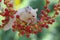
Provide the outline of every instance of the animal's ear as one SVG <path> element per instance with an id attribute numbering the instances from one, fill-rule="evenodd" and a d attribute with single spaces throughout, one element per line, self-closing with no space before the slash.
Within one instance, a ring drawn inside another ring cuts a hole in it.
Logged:
<path id="1" fill-rule="evenodd" d="M 39 11 L 37 10 L 39 9 L 35 9 L 35 12 Z"/>
<path id="2" fill-rule="evenodd" d="M 33 8 L 30 6 L 25 7 L 30 10 Z"/>

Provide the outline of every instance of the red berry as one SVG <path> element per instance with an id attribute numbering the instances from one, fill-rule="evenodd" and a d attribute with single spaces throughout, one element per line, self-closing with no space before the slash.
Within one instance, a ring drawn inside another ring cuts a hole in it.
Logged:
<path id="1" fill-rule="evenodd" d="M 39 25 L 42 27 L 44 27 L 44 24 Z"/>
<path id="2" fill-rule="evenodd" d="M 24 35 L 25 33 L 26 32 L 22 31 L 21 34 Z"/>
<path id="3" fill-rule="evenodd" d="M 57 8 L 54 8 L 55 11 L 57 11 Z"/>
<path id="4" fill-rule="evenodd" d="M 59 7 L 60 7 L 60 4 L 56 5 Z"/>
<path id="5" fill-rule="evenodd" d="M 57 8 L 57 5 L 54 5 L 54 8 Z"/>
<path id="6" fill-rule="evenodd" d="M 15 15 L 17 11 L 14 10 L 14 13 Z"/>
<path id="7" fill-rule="evenodd" d="M 48 0 L 46 0 L 46 3 L 49 4 L 51 2 Z"/>
<path id="8" fill-rule="evenodd" d="M 7 11 L 2 15 L 5 16 L 9 16 L 9 12 Z"/>
<path id="9" fill-rule="evenodd" d="M 21 16 L 17 15 L 16 14 L 16 18 L 19 18 Z"/>
<path id="10" fill-rule="evenodd" d="M 7 4 L 6 0 L 5 2 L 4 0 L 4 4 Z"/>
<path id="11" fill-rule="evenodd" d="M 47 9 L 47 6 L 44 6 L 45 9 Z"/>
<path id="12" fill-rule="evenodd" d="M 55 22 L 55 20 L 53 19 L 50 21 Z"/>
<path id="13" fill-rule="evenodd" d="M 47 24 L 45 23 L 44 23 L 39 26 L 43 27 Z"/>
<path id="14" fill-rule="evenodd" d="M 17 26 L 21 31 L 23 28 L 23 26 L 18 24 Z"/>
<path id="15" fill-rule="evenodd" d="M 32 30 L 29 30 L 29 33 L 32 33 Z"/>
<path id="16" fill-rule="evenodd" d="M 49 13 L 50 11 L 50 9 L 47 9 L 46 12 Z"/>
<path id="17" fill-rule="evenodd" d="M 45 20 L 47 21 L 52 18 L 48 16 L 47 16 Z"/>
<path id="18" fill-rule="evenodd" d="M 25 28 L 29 30 L 29 29 L 32 27 L 28 26 Z"/>
<path id="19" fill-rule="evenodd" d="M 44 27 L 48 28 L 50 26 L 47 25 Z"/>
<path id="20" fill-rule="evenodd" d="M 14 31 L 16 30 L 12 29 L 13 32 L 16 32 Z"/>
<path id="21" fill-rule="evenodd" d="M 45 11 L 43 10 L 40 11 L 42 12 L 40 13 L 45 14 Z"/>
<path id="22" fill-rule="evenodd" d="M 13 29 L 17 27 L 15 26 L 14 24 L 12 27 Z"/>
<path id="23" fill-rule="evenodd" d="M 11 16 L 11 18 L 14 18 L 14 16 Z"/>
<path id="24" fill-rule="evenodd" d="M 9 22 L 9 17 L 7 18 L 5 18 L 6 23 L 8 20 Z"/>
<path id="25" fill-rule="evenodd" d="M 50 19 L 50 21 L 48 21 L 48 24 L 52 24 L 53 23 Z"/>
<path id="26" fill-rule="evenodd" d="M 5 8 L 5 11 L 8 11 L 8 8 Z"/>
<path id="27" fill-rule="evenodd" d="M 49 14 L 44 14 L 45 17 L 49 16 L 47 15 Z"/>
<path id="28" fill-rule="evenodd" d="M 44 21 L 44 18 L 41 18 L 40 21 Z"/>
<path id="29" fill-rule="evenodd" d="M 13 4 L 8 4 L 9 7 L 13 7 Z"/>
<path id="30" fill-rule="evenodd" d="M 35 31 L 34 30 L 34 34 L 37 34 L 39 32 Z"/>
<path id="31" fill-rule="evenodd" d="M 28 39 L 30 35 L 27 34 L 26 36 Z"/>
<path id="32" fill-rule="evenodd" d="M 39 31 L 40 32 L 42 32 L 41 28 Z"/>
<path id="33" fill-rule="evenodd" d="M 54 5 L 54 9 L 56 12 L 57 8 L 57 5 Z"/>
<path id="34" fill-rule="evenodd" d="M 1 3 L 2 0 L 0 0 Z"/>
<path id="35" fill-rule="evenodd" d="M 7 21 L 3 20 L 2 19 L 2 23 L 5 23 Z"/>
<path id="36" fill-rule="evenodd" d="M 56 15 L 60 14 L 56 11 L 55 14 Z"/>

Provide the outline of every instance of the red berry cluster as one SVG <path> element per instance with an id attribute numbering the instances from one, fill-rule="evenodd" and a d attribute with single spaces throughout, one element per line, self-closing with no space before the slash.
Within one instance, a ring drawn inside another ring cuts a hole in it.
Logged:
<path id="1" fill-rule="evenodd" d="M 4 10 L 4 12 L 0 13 L 1 16 L 5 17 L 4 21 L 3 19 L 2 21 L 2 25 L 0 25 L 0 28 L 3 28 L 9 21 L 10 17 L 13 18 L 15 18 L 13 16 L 16 12 L 13 8 L 13 4 L 9 2 L 11 1 L 9 0 L 4 0 L 4 4 L 7 6 Z M 1 3 L 2 0 L 0 0 Z"/>
<path id="2" fill-rule="evenodd" d="M 58 14 L 59 16 L 60 7 L 60 3 L 56 4 L 54 6 L 55 15 L 54 16 L 55 18 Z"/>
<path id="3" fill-rule="evenodd" d="M 48 24 L 53 24 L 51 23 L 55 22 L 54 18 L 53 18 L 48 15 L 50 12 L 50 8 L 49 10 L 48 6 L 50 2 L 47 0 L 46 1 L 46 6 L 44 6 L 44 10 L 41 10 L 41 14 L 39 15 L 40 19 L 40 21 L 41 23 L 39 24 L 43 24 L 39 26 L 44 27 L 48 28 Z"/>
<path id="4" fill-rule="evenodd" d="M 13 31 L 17 31 L 15 30 L 19 31 L 19 35 L 24 35 L 24 33 L 27 37 L 32 33 L 33 34 L 37 34 L 38 32 L 42 32 L 42 28 L 48 28 L 49 27 L 48 24 L 53 24 L 51 23 L 55 22 L 54 18 L 53 18 L 48 15 L 50 12 L 50 8 L 49 10 L 48 6 L 50 2 L 47 0 L 46 1 L 46 6 L 44 6 L 44 9 L 46 10 L 41 10 L 41 14 L 39 16 L 40 20 L 39 21 L 38 19 L 36 24 L 32 24 L 28 25 L 27 24 L 26 22 L 21 20 L 18 14 L 16 17 L 16 22 L 15 20 L 13 27 L 12 25 Z"/>
<path id="5" fill-rule="evenodd" d="M 54 6 L 55 13 L 53 17 L 50 17 L 48 14 L 50 13 L 50 9 L 48 8 L 50 1 L 48 0 L 46 0 L 46 5 L 44 6 L 44 10 L 41 10 L 41 14 L 39 16 L 40 20 L 39 21 L 38 19 L 36 24 L 32 24 L 32 23 L 28 25 L 27 26 L 27 22 L 21 20 L 19 15 L 16 15 L 16 19 L 13 24 L 15 25 L 12 25 L 12 30 L 14 31 L 18 31 L 19 33 L 19 35 L 24 35 L 25 34 L 28 38 L 31 33 L 33 34 L 37 34 L 38 32 L 42 32 L 42 28 L 48 28 L 49 27 L 48 24 L 53 24 L 55 21 L 54 17 L 55 19 L 55 15 L 56 15 L 60 14 L 58 12 L 59 9 L 60 11 L 60 4 Z M 7 7 L 3 13 L 4 14 L 0 14 L 5 17 L 5 20 L 2 20 L 3 24 L 4 25 L 0 26 L 1 27 L 4 27 L 9 21 L 10 17 L 13 18 L 15 17 L 13 16 L 16 12 L 17 11 L 13 10 L 13 6 L 11 2 L 10 4 L 10 0 L 4 0 L 4 3 Z M 2 0 L 0 0 L 0 1 L 1 1 Z"/>

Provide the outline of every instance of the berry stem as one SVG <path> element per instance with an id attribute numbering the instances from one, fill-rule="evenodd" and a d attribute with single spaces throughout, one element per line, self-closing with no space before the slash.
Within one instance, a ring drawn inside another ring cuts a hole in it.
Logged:
<path id="1" fill-rule="evenodd" d="M 60 0 L 57 2 L 60 3 Z"/>

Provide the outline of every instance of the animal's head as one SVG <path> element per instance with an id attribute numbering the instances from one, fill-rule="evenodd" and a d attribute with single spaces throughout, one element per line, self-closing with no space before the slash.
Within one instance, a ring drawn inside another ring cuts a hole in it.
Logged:
<path id="1" fill-rule="evenodd" d="M 23 20 L 27 21 L 29 19 L 35 19 L 33 20 L 37 19 L 37 13 L 38 9 L 33 9 L 33 8 L 29 6 L 18 10 L 16 14 L 21 16 L 19 17 Z"/>
<path id="2" fill-rule="evenodd" d="M 33 8 L 29 6 L 25 8 L 29 15 L 30 13 L 33 18 L 37 18 L 37 13 L 38 9 L 33 9 Z"/>

